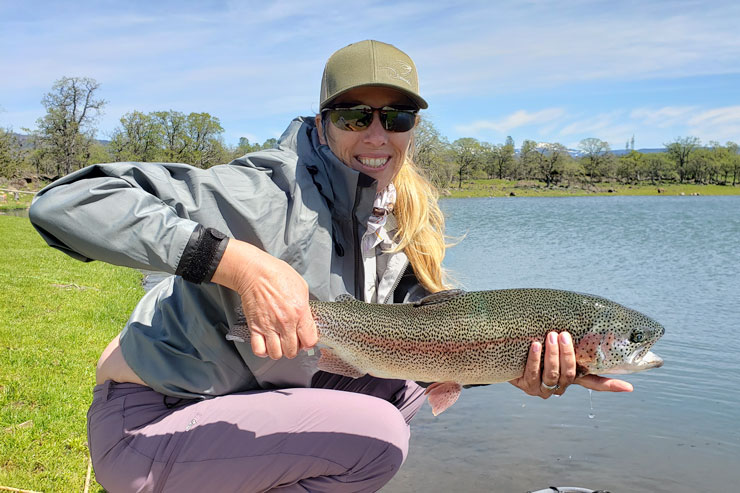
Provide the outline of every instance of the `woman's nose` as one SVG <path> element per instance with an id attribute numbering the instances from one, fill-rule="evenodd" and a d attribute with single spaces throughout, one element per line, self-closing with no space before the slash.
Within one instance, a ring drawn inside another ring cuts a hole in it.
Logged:
<path id="1" fill-rule="evenodd" d="M 370 126 L 363 132 L 363 136 L 366 143 L 376 146 L 381 146 L 388 142 L 388 131 L 381 125 L 379 110 L 374 110 L 373 115 L 373 119 Z"/>

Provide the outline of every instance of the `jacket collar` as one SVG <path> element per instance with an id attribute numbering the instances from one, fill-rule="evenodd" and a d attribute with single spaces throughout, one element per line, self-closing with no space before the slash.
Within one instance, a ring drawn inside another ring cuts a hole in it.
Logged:
<path id="1" fill-rule="evenodd" d="M 320 187 L 320 192 L 329 203 L 336 217 L 350 219 L 353 209 L 360 224 L 365 224 L 371 212 L 376 190 L 376 180 L 347 166 L 335 156 L 327 145 L 322 145 L 319 141 L 314 118 L 310 117 L 298 117 L 292 121 L 288 128 L 280 139 L 280 146 L 292 148 L 298 156 L 297 168 L 306 167 L 313 176 L 313 180 Z"/>

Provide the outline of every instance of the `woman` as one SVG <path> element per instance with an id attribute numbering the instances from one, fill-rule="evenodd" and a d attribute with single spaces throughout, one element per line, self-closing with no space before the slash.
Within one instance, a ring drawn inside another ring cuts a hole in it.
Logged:
<path id="1" fill-rule="evenodd" d="M 371 302 L 404 302 L 446 288 L 441 265 L 444 254 L 443 221 L 432 188 L 417 172 L 409 158 L 418 110 L 426 108 L 412 60 L 395 47 L 374 41 L 362 41 L 339 50 L 327 62 L 321 84 L 320 114 L 294 120 L 280 139 L 279 148 L 250 154 L 225 165 L 203 170 L 180 164 L 118 163 L 91 166 L 59 180 L 40 192 L 30 211 L 31 220 L 48 243 L 83 261 L 96 260 L 175 274 L 145 294 L 120 335 L 110 343 L 99 360 L 94 398 L 88 416 L 88 438 L 97 480 L 110 491 L 306 491 L 376 491 L 392 477 L 407 456 L 409 422 L 424 401 L 423 390 L 415 382 L 364 377 L 353 379 L 316 371 L 317 332 L 308 307 L 308 297 L 331 301 L 344 292 Z M 554 335 L 546 342 L 544 368 L 540 371 L 540 344 L 533 344 L 525 375 L 513 383 L 530 394 L 546 398 L 574 382 L 575 364 L 570 337 Z M 590 376 L 578 383 L 600 390 L 626 390 L 627 383 Z M 247 322 L 251 336 L 248 342 L 227 339 L 230 327 Z"/>

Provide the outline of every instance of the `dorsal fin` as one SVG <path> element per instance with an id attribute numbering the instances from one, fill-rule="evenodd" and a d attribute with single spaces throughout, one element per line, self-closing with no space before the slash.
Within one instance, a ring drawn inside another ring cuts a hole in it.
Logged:
<path id="1" fill-rule="evenodd" d="M 335 299 L 335 302 L 342 303 L 355 302 L 359 301 L 356 298 L 349 294 L 346 293 L 338 295 Z"/>
<path id="2" fill-rule="evenodd" d="M 458 289 L 453 289 L 449 290 L 446 290 L 431 294 L 414 303 L 414 306 L 425 306 L 435 304 L 444 303 L 453 299 L 466 293 L 464 290 Z"/>

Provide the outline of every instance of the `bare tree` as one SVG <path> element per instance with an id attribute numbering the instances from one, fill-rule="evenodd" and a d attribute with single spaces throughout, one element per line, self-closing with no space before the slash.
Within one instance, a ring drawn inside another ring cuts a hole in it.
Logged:
<path id="1" fill-rule="evenodd" d="M 96 130 L 94 126 L 106 101 L 96 98 L 100 85 L 95 79 L 84 77 L 63 77 L 55 82 L 51 91 L 43 97 L 42 104 L 46 110 L 46 115 L 37 120 L 36 140 L 45 159 L 52 161 L 56 166 L 56 175 L 66 174 L 87 164 L 90 145 Z"/>

